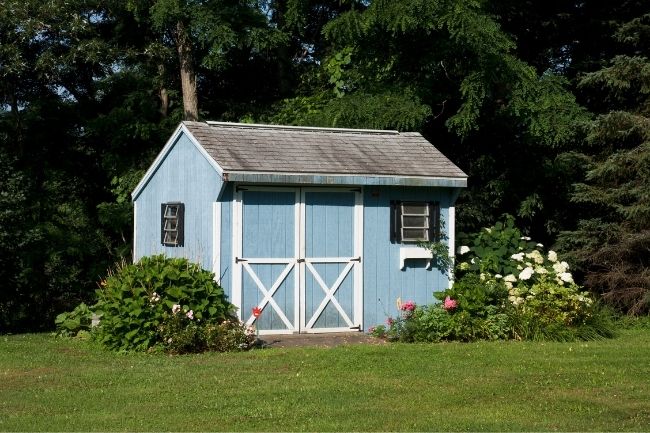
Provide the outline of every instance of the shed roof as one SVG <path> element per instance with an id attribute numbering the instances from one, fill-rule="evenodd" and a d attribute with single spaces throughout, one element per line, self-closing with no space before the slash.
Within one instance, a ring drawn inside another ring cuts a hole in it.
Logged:
<path id="1" fill-rule="evenodd" d="M 322 128 L 289 127 L 212 122 L 189 122 L 182 122 L 210 156 L 227 172 L 306 173 L 349 175 L 413 176 L 428 177 L 467 178 L 465 174 L 420 134 L 416 132 L 408 132 Z"/>
<path id="2" fill-rule="evenodd" d="M 397 185 L 466 187 L 468 176 L 447 158 L 419 133 L 414 132 L 285 126 L 215 122 L 202 122 L 184 121 L 179 127 L 159 156 L 132 194 L 135 199 L 173 144 L 178 134 L 185 132 L 216 169 L 225 181 L 260 183 L 375 185 Z"/>

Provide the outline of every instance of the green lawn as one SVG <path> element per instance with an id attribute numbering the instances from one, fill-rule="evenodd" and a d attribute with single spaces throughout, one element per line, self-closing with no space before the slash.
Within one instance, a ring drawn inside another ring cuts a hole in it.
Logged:
<path id="1" fill-rule="evenodd" d="M 0 336 L 0 430 L 98 431 L 315 430 L 468 430 L 472 431 L 499 430 L 587 430 L 610 431 L 650 429 L 650 331 L 630 330 L 613 340 L 584 343 L 532 343 L 510 342 L 459 344 L 407 345 L 402 344 L 346 346 L 336 348 L 270 349 L 242 353 L 181 356 L 149 355 L 120 355 L 106 352 L 85 341 L 56 339 L 48 335 Z"/>

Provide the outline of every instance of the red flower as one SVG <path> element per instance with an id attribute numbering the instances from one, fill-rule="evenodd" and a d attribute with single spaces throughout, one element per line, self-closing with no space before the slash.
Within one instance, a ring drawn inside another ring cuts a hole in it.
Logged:
<path id="1" fill-rule="evenodd" d="M 259 318 L 260 314 L 261 316 L 262 311 L 263 310 L 258 307 L 253 307 L 252 309 L 252 313 L 255 318 Z"/>

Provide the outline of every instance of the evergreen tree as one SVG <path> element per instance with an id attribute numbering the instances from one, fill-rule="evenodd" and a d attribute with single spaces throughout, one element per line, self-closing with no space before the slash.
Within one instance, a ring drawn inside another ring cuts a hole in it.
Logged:
<path id="1" fill-rule="evenodd" d="M 575 230 L 563 233 L 561 240 L 563 247 L 571 252 L 585 275 L 585 284 L 594 291 L 603 293 L 605 300 L 631 314 L 642 314 L 650 312 L 650 50 L 650 12 L 619 26 L 615 36 L 625 54 L 615 56 L 606 67 L 583 76 L 579 84 L 582 90 L 594 96 L 594 105 L 602 110 L 589 126 L 587 139 L 589 152 L 581 155 L 586 163 L 586 174 L 584 182 L 576 184 L 572 200 L 582 207 L 583 215 Z"/>

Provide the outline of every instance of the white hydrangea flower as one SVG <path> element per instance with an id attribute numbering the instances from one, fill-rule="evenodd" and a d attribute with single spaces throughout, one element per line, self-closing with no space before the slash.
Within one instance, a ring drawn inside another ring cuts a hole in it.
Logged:
<path id="1" fill-rule="evenodd" d="M 513 286 L 512 282 L 507 281 L 506 280 L 505 285 L 508 289 L 512 289 L 513 287 Z"/>
<path id="2" fill-rule="evenodd" d="M 563 281 L 569 283 L 573 283 L 573 281 L 572 274 L 568 272 L 564 272 L 564 273 L 559 274 L 559 278 Z"/>
<path id="3" fill-rule="evenodd" d="M 494 277 L 495 279 L 499 279 L 503 278 L 501 274 L 495 274 Z"/>
<path id="4" fill-rule="evenodd" d="M 546 268 L 539 266 L 535 268 L 535 273 L 540 274 L 547 274 L 548 272 L 548 270 Z"/>
<path id="5" fill-rule="evenodd" d="M 567 263 L 568 262 L 562 261 L 564 262 L 557 262 L 553 264 L 553 269 L 557 274 L 561 274 L 562 273 L 567 272 L 567 271 L 569 267 Z"/>
<path id="6" fill-rule="evenodd" d="M 173 314 L 177 314 L 181 310 L 181 306 L 178 304 L 174 304 L 172 307 L 172 312 Z"/>
<path id="7" fill-rule="evenodd" d="M 526 257 L 533 260 L 536 264 L 541 264 L 545 261 L 542 255 L 538 250 L 535 250 L 530 253 L 526 254 Z"/>
<path id="8" fill-rule="evenodd" d="M 506 276 L 505 275 L 504 280 L 505 282 L 509 282 L 513 283 L 517 281 L 517 278 L 512 274 L 510 274 Z"/>
<path id="9" fill-rule="evenodd" d="M 530 279 L 533 274 L 534 271 L 532 267 L 526 267 L 519 275 L 519 279 L 522 280 L 526 280 Z"/>
<path id="10" fill-rule="evenodd" d="M 481 281 L 485 281 L 486 277 L 484 273 L 481 273 L 480 275 L 480 279 Z"/>
<path id="11" fill-rule="evenodd" d="M 487 233 L 491 233 L 492 231 L 492 229 L 490 228 L 485 228 L 485 230 Z"/>
<path id="12" fill-rule="evenodd" d="M 458 250 L 459 255 L 462 255 L 467 253 L 471 250 L 470 249 L 468 246 L 460 246 Z"/>
<path id="13" fill-rule="evenodd" d="M 511 257 L 511 259 L 521 262 L 523 261 L 524 253 L 522 252 L 514 254 Z"/>
<path id="14" fill-rule="evenodd" d="M 527 236 L 523 236 L 519 239 L 527 241 L 531 241 L 531 238 Z"/>
<path id="15" fill-rule="evenodd" d="M 523 297 L 509 296 L 509 301 L 515 306 L 517 306 L 523 303 L 524 301 Z"/>
<path id="16" fill-rule="evenodd" d="M 557 260 L 557 254 L 555 251 L 549 250 L 548 255 L 548 257 L 547 255 L 549 261 L 555 263 Z"/>
<path id="17" fill-rule="evenodd" d="M 537 243 L 536 246 L 540 248 L 543 248 L 543 244 L 539 243 Z"/>

